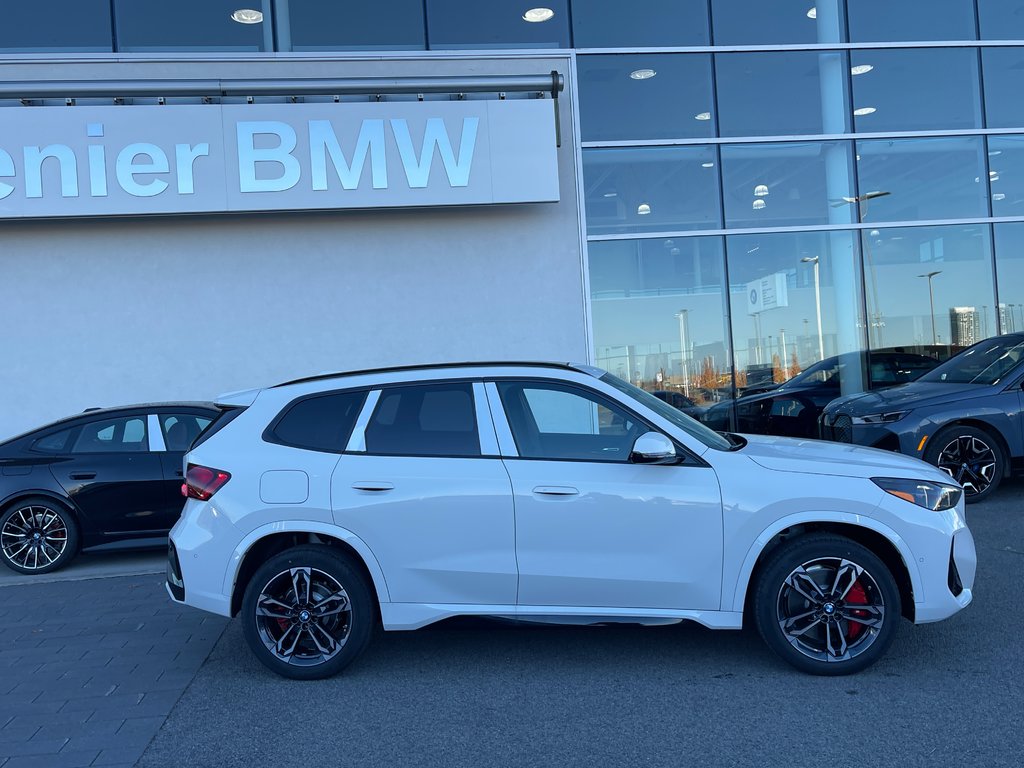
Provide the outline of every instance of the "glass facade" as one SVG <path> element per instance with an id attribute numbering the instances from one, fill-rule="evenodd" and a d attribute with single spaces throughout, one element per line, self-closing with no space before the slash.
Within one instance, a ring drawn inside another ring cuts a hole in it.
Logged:
<path id="1" fill-rule="evenodd" d="M 638 0 L 630 4 L 599 0 L 547 0 L 542 4 L 504 0 L 385 0 L 351 7 L 328 0 L 253 0 L 247 7 L 211 0 L 163 4 L 147 0 L 54 0 L 43 10 L 11 5 L 0 33 L 0 52 L 479 50 L 575 48 L 594 353 L 596 363 L 646 388 L 683 392 L 700 405 L 732 400 L 755 387 L 771 386 L 839 355 L 863 358 L 888 349 L 942 359 L 978 339 L 1024 328 L 1024 42 L 1024 0 Z M 871 386 L 871 367 L 843 365 L 843 393 Z"/>

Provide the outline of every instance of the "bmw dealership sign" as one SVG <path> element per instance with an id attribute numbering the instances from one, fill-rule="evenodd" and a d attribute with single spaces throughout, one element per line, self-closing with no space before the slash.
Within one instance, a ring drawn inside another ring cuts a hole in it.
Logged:
<path id="1" fill-rule="evenodd" d="M 559 200 L 553 107 L 550 100 L 480 101 L 454 102 L 343 103 L 267 105 L 12 107 L 0 109 L 0 219 L 275 210 L 306 210 L 540 202 Z"/>

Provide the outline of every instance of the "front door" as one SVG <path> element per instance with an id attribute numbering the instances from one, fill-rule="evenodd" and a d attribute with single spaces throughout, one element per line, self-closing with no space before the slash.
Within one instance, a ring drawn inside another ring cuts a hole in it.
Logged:
<path id="1" fill-rule="evenodd" d="M 392 602 L 494 605 L 515 605 L 516 579 L 514 517 L 510 481 L 500 458 L 481 386 L 462 381 L 389 387 L 368 397 L 365 408 L 372 412 L 364 429 L 355 428 L 349 450 L 340 459 L 332 477 L 332 502 L 336 523 L 358 535 L 372 551 L 382 567 Z"/>
<path id="2" fill-rule="evenodd" d="M 158 455 L 149 451 L 148 440 L 147 415 L 140 415 L 101 418 L 82 426 L 71 448 L 69 459 L 51 464 L 54 475 L 89 522 L 88 528 L 106 534 L 139 537 L 158 536 L 167 531 L 164 515 L 166 504 L 163 470 Z"/>
<path id="3" fill-rule="evenodd" d="M 516 552 L 520 574 L 518 605 L 718 610 L 721 596 L 722 531 L 721 495 L 714 471 L 695 460 L 678 465 L 643 465 L 629 462 L 633 441 L 651 428 L 628 409 L 592 390 L 556 382 L 525 380 L 497 382 L 490 390 L 504 407 L 491 403 L 495 420 L 507 416 L 519 456 L 505 458 L 514 493 L 516 521 Z"/>

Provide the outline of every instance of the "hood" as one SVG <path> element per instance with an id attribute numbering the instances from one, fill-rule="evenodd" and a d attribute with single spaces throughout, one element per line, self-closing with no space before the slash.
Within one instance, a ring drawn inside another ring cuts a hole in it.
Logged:
<path id="1" fill-rule="evenodd" d="M 890 410 L 908 409 L 954 402 L 989 394 L 994 388 L 983 385 L 917 381 L 882 390 L 851 395 L 837 399 L 830 404 L 827 410 L 831 413 L 843 413 L 849 415 L 861 415 Z"/>
<path id="2" fill-rule="evenodd" d="M 870 478 L 875 477 L 898 477 L 946 482 L 950 482 L 950 476 L 923 461 L 894 452 L 824 441 L 755 435 L 743 435 L 748 442 L 739 452 L 759 465 L 770 470 L 827 475 Z"/>

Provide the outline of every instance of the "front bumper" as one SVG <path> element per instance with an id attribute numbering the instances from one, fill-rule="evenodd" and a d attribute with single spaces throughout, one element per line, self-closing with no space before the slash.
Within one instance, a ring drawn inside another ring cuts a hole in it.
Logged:
<path id="1" fill-rule="evenodd" d="M 977 556 L 973 536 L 968 528 L 964 527 L 953 533 L 952 543 L 946 561 L 940 565 L 933 562 L 928 570 L 931 574 L 926 589 L 926 599 L 915 603 L 915 623 L 920 624 L 940 621 L 950 617 L 971 603 L 976 572 Z"/>

